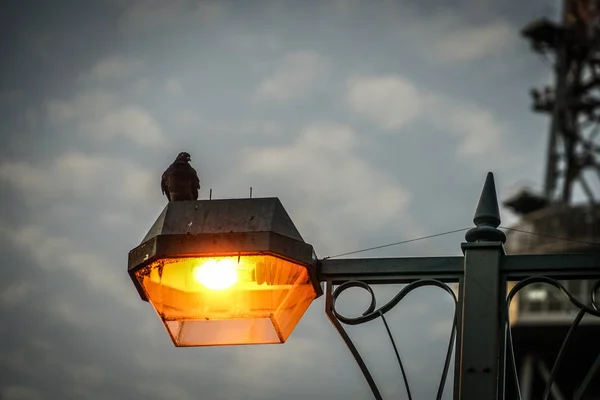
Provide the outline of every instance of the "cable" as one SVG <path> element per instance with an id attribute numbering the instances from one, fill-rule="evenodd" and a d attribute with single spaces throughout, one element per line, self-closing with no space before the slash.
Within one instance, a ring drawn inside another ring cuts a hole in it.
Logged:
<path id="1" fill-rule="evenodd" d="M 461 232 L 472 228 L 469 227 L 436 234 L 416 238 L 397 242 L 378 246 L 363 249 L 330 256 L 323 258 L 325 260 L 358 253 L 379 249 L 407 243 L 422 240 L 441 236 L 454 233 Z"/>
<path id="2" fill-rule="evenodd" d="M 372 247 L 325 257 L 322 259 L 324 260 L 370 251 L 393 246 L 433 238 L 463 231 L 473 228 L 469 227 L 445 232 L 412 239 Z M 531 235 L 569 242 L 596 246 L 600 246 L 600 243 L 577 240 L 560 237 L 521 230 L 519 229 L 501 226 L 498 228 Z"/>
<path id="3" fill-rule="evenodd" d="M 600 246 L 600 243 L 596 242 L 591 242 L 571 239 L 542 234 L 518 229 L 501 226 L 499 228 L 503 229 L 531 235 L 536 236 L 568 242 L 591 245 L 596 246 Z"/>

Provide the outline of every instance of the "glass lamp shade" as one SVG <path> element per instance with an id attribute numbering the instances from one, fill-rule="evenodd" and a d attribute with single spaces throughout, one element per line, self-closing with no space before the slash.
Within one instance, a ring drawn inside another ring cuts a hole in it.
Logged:
<path id="1" fill-rule="evenodd" d="M 271 255 L 246 255 L 238 257 L 194 257 L 159 259 L 136 271 L 135 275 L 150 302 L 162 320 L 175 345 L 179 347 L 284 343 L 317 295 L 309 277 L 306 267 Z"/>

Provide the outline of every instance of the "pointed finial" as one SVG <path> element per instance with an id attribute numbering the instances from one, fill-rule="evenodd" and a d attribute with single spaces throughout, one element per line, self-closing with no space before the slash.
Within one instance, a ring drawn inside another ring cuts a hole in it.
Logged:
<path id="1" fill-rule="evenodd" d="M 474 217 L 473 221 L 476 227 L 468 231 L 465 236 L 467 242 L 498 241 L 505 243 L 506 239 L 506 235 L 497 228 L 501 222 L 496 191 L 493 173 L 488 171 L 486 179 Z"/>

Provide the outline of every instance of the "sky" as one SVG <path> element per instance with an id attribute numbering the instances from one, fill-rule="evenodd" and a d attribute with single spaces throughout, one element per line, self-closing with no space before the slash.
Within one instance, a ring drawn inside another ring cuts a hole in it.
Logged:
<path id="1" fill-rule="evenodd" d="M 80 399 L 371 399 L 365 380 L 324 313 L 324 297 L 315 300 L 285 345 L 176 349 L 150 306 L 139 298 L 127 274 L 127 253 L 138 245 L 167 202 L 160 190 L 160 175 L 180 151 L 189 151 L 202 183 L 201 198 L 245 198 L 252 187 L 254 197 L 278 196 L 307 243 L 311 243 L 320 257 L 472 226 L 473 213 L 487 172 L 494 171 L 500 201 L 524 184 L 540 189 L 549 120 L 530 111 L 529 88 L 551 81 L 550 69 L 518 34 L 531 19 L 558 14 L 557 1 L 497 2 L 489 0 L 349 0 L 297 1 L 105 0 L 38 3 L 8 0 L 2 3 L 0 83 L 0 253 L 5 261 L 0 269 L 0 394 L 2 400 Z M 435 289 L 420 289 L 399 305 L 392 323 L 415 398 L 429 399 L 436 392 L 449 333 L 453 307 L 447 295 Z M 404 397 L 404 388 L 380 326 L 369 326 L 353 331 L 385 396 Z M 460 255 L 464 233 L 459 233 L 358 255 L 368 257 Z M 364 309 L 365 293 L 355 292 L 344 305 L 357 315 Z M 503 225 L 514 223 L 517 217 L 502 209 Z M 381 297 L 392 296 L 398 288 L 384 288 Z"/>

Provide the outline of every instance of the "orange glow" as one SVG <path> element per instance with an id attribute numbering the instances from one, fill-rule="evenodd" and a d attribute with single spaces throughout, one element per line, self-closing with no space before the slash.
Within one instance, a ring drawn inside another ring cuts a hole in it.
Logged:
<path id="1" fill-rule="evenodd" d="M 230 259 L 222 259 L 218 261 L 210 258 L 201 265 L 194 267 L 193 272 L 193 278 L 207 288 L 214 290 L 223 290 L 232 287 L 238 280 L 238 275 L 236 265 L 234 261 Z"/>
<path id="2" fill-rule="evenodd" d="M 160 316 L 176 346 L 198 346 L 272 343 L 284 343 L 316 295 L 305 267 L 273 256 L 253 256 L 236 257 L 201 257 L 158 260 L 136 272 L 136 276 L 143 287 L 149 301 Z"/>

